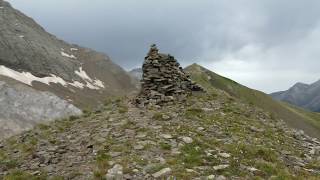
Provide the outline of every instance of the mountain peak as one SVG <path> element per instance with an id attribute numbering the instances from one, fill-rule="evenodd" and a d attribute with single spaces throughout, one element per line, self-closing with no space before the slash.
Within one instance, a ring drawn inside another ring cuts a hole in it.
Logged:
<path id="1" fill-rule="evenodd" d="M 189 67 L 202 67 L 202 66 L 196 63 L 192 63 L 194 64 L 189 65 Z"/>
<path id="2" fill-rule="evenodd" d="M 307 87 L 310 85 L 303 83 L 299 82 L 297 83 L 292 87 L 297 87 L 302 88 Z"/>
<path id="3" fill-rule="evenodd" d="M 297 83 L 288 90 L 288 91 L 297 92 L 302 92 L 309 88 L 310 85 L 303 83 L 299 82 Z"/>
<path id="4" fill-rule="evenodd" d="M 320 86 L 320 78 L 319 80 L 311 84 L 311 86 Z"/>
<path id="5" fill-rule="evenodd" d="M 0 0 L 0 7 L 11 7 L 11 4 L 10 3 L 3 0 Z"/>
<path id="6" fill-rule="evenodd" d="M 320 99 L 320 80 L 316 82 L 309 85 L 304 83 L 299 82 L 297 83 L 286 91 L 284 91 L 273 93 L 270 95 L 275 99 L 280 100 L 312 111 L 319 111 L 320 107 L 320 102 L 317 100 Z"/>

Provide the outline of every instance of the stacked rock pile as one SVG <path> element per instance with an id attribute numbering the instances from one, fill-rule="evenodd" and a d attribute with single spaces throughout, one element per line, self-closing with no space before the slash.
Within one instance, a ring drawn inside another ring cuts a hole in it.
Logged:
<path id="1" fill-rule="evenodd" d="M 156 45 L 152 45 L 145 60 L 142 68 L 143 72 L 143 76 L 141 82 L 141 91 L 136 99 L 136 103 L 140 106 L 144 106 L 150 104 L 156 105 L 160 105 L 166 103 L 176 101 L 180 101 L 186 98 L 187 95 L 195 91 L 204 91 L 202 87 L 191 81 L 190 77 L 185 73 L 180 65 L 177 61 L 173 56 L 159 53 Z"/>

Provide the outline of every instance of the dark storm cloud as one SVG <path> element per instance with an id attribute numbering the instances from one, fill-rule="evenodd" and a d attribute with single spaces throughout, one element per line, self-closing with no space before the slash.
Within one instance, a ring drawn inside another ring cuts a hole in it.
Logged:
<path id="1" fill-rule="evenodd" d="M 288 87 L 297 81 L 311 82 L 320 78 L 318 68 L 320 64 L 320 53 L 318 46 L 320 39 L 320 1 L 316 0 L 303 1 L 299 0 L 213 0 L 161 0 L 155 1 L 143 0 L 15 0 L 10 0 L 14 6 L 35 19 L 50 32 L 65 40 L 95 49 L 104 52 L 112 57 L 113 61 L 128 69 L 140 66 L 146 53 L 148 46 L 152 43 L 157 43 L 161 51 L 175 55 L 184 66 L 194 62 L 199 63 L 211 69 L 251 87 L 269 92 L 284 89 Z"/>

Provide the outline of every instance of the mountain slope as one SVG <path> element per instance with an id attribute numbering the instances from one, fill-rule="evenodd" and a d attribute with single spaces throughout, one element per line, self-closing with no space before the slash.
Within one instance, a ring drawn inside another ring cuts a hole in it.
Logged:
<path id="1" fill-rule="evenodd" d="M 39 90 L 52 92 L 64 99 L 69 99 L 74 104 L 84 109 L 88 105 L 94 106 L 103 97 L 113 95 L 123 95 L 136 89 L 133 83 L 131 85 L 131 78 L 123 69 L 116 65 L 105 55 L 86 48 L 83 48 L 76 45 L 72 45 L 58 39 L 54 36 L 48 33 L 32 19 L 26 16 L 17 10 L 13 9 L 8 2 L 0 0 L 0 22 L 1 26 L 0 37 L 0 75 L 9 77 Z"/>
<path id="2" fill-rule="evenodd" d="M 240 99 L 245 102 L 256 106 L 266 111 L 271 113 L 275 117 L 283 119 L 288 125 L 294 128 L 303 130 L 310 135 L 314 137 L 320 138 L 320 123 L 319 118 L 313 118 L 316 117 L 320 117 L 320 114 L 315 114 L 311 117 L 304 111 L 298 110 L 294 107 L 290 107 L 284 103 L 280 103 L 274 100 L 266 94 L 259 91 L 253 90 L 237 83 L 231 80 L 218 75 L 198 65 L 194 64 L 186 68 L 186 71 L 190 73 L 192 78 L 203 86 L 209 89 L 213 87 L 224 91 L 235 97 Z"/>
<path id="3" fill-rule="evenodd" d="M 208 179 L 218 178 L 239 179 L 253 179 L 257 178 L 266 179 L 316 179 L 320 177 L 320 169 L 319 148 L 320 142 L 288 127 L 279 119 L 274 118 L 262 110 L 251 105 L 244 103 L 222 91 L 211 87 L 206 94 L 199 94 L 191 96 L 183 103 L 178 103 L 161 107 L 152 107 L 145 109 L 136 108 L 128 99 L 119 99 L 107 102 L 101 110 L 94 112 L 87 113 L 80 117 L 74 117 L 54 122 L 47 125 L 40 125 L 31 131 L 12 137 L 5 141 L 0 142 L 0 178 L 9 179 L 78 179 L 165 179 L 169 176 L 173 179 L 195 179 L 199 178 Z"/>
<path id="4" fill-rule="evenodd" d="M 21 130 L 29 129 L 37 122 L 46 121 L 58 118 L 62 118 L 68 115 L 78 115 L 80 110 L 94 108 L 100 106 L 105 98 L 112 96 L 122 96 L 136 90 L 136 84 L 129 75 L 120 67 L 112 62 L 108 56 L 104 54 L 96 52 L 90 49 L 67 43 L 48 33 L 32 19 L 15 9 L 6 1 L 0 0 L 0 77 L 1 83 L 6 85 L 1 87 L 0 106 L 4 106 L 7 113 L 0 113 L 1 124 L 0 135 L 6 134 L 8 136 Z M 24 107 L 19 107 L 21 111 L 16 110 L 18 105 L 24 105 Z M 8 101 L 11 106 L 5 106 Z"/>
<path id="5" fill-rule="evenodd" d="M 286 91 L 276 92 L 271 94 L 271 96 L 275 99 L 289 103 L 309 110 L 317 112 L 320 112 L 320 80 L 310 85 L 307 84 L 299 83 L 298 83 Z"/>

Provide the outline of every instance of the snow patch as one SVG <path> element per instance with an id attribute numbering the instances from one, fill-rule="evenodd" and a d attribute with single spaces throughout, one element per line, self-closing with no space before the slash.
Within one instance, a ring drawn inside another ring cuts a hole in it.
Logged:
<path id="1" fill-rule="evenodd" d="M 73 59 L 78 59 L 72 54 L 68 54 L 62 51 L 61 50 L 61 55 L 65 57 L 66 57 Z"/>
<path id="2" fill-rule="evenodd" d="M 89 82 L 85 82 L 87 83 L 86 86 L 87 87 L 90 89 L 96 89 L 97 90 L 101 88 L 95 86 L 91 83 Z"/>
<path id="3" fill-rule="evenodd" d="M 71 51 L 78 51 L 78 49 L 76 48 L 70 48 Z"/>
<path id="4" fill-rule="evenodd" d="M 85 85 L 77 81 L 75 81 L 71 83 L 68 84 L 74 87 L 76 87 L 82 89 L 83 89 Z"/>
<path id="5" fill-rule="evenodd" d="M 75 75 L 76 74 L 80 77 L 85 80 L 87 80 L 91 82 L 93 81 L 82 68 L 81 66 L 79 69 L 79 71 L 75 71 Z"/>
<path id="6" fill-rule="evenodd" d="M 96 86 L 103 88 L 105 88 L 104 83 L 100 80 L 96 79 L 96 81 L 95 79 L 93 84 Z"/>
<path id="7" fill-rule="evenodd" d="M 20 38 L 24 38 L 26 36 L 22 35 L 19 35 Z"/>
<path id="8" fill-rule="evenodd" d="M 84 71 L 82 67 L 81 68 L 80 66 L 79 71 L 75 71 L 75 75 L 76 74 L 83 79 L 86 83 L 86 87 L 90 88 L 91 89 L 96 89 L 105 88 L 104 84 L 101 80 L 95 79 L 94 80 L 88 76 L 88 74 Z"/>
<path id="9" fill-rule="evenodd" d="M 0 65 L 0 75 L 2 75 L 11 78 L 28 85 L 32 87 L 32 82 L 35 81 L 50 85 L 50 83 L 60 84 L 65 87 L 69 85 L 78 88 L 82 89 L 86 87 L 90 89 L 98 90 L 102 88 L 105 88 L 104 83 L 100 80 L 97 79 L 93 80 L 89 77 L 85 71 L 84 72 L 81 66 L 79 69 L 79 71 L 75 71 L 75 73 L 85 81 L 85 84 L 82 83 L 78 81 L 68 82 L 67 82 L 63 79 L 53 74 L 51 74 L 51 76 L 40 78 L 35 76 L 29 72 L 19 72 L 2 65 Z"/>
<path id="10" fill-rule="evenodd" d="M 6 76 L 21 82 L 28 85 L 32 86 L 32 83 L 33 81 L 37 81 L 45 84 L 50 85 L 50 83 L 56 83 L 66 86 L 67 84 L 68 83 L 61 78 L 55 75 L 51 74 L 51 76 L 47 77 L 40 78 L 33 75 L 29 72 L 19 72 L 6 67 L 2 65 L 0 67 L 0 75 Z"/>

